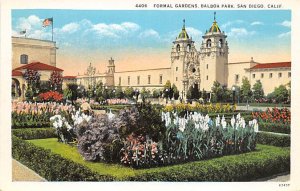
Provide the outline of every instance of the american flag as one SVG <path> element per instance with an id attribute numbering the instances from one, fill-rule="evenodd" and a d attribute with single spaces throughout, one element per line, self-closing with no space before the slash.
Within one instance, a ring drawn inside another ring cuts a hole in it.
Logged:
<path id="1" fill-rule="evenodd" d="M 52 25 L 53 21 L 53 18 L 46 18 L 43 22 L 43 27 L 48 27 L 46 26 Z"/>

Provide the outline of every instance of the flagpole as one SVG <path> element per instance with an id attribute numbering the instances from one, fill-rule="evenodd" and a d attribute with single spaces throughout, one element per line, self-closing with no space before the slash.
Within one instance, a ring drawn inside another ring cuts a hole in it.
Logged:
<path id="1" fill-rule="evenodd" d="M 53 16 L 52 19 L 52 43 L 53 41 L 53 26 L 54 22 L 53 21 Z"/>

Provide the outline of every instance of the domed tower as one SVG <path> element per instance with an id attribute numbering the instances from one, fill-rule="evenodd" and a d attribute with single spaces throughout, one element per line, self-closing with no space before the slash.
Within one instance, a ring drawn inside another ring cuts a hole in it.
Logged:
<path id="1" fill-rule="evenodd" d="M 171 83 L 175 84 L 180 92 L 180 97 L 185 98 L 186 94 L 189 84 L 194 83 L 199 84 L 200 77 L 199 64 L 197 61 L 197 51 L 195 47 L 194 42 L 187 32 L 185 26 L 185 20 L 183 20 L 183 26 L 181 31 L 173 43 L 171 54 L 171 69 L 172 73 L 171 78 L 172 78 Z"/>
<path id="2" fill-rule="evenodd" d="M 224 32 L 221 31 L 216 20 L 215 13 L 214 14 L 214 20 L 210 29 L 206 32 L 204 36 L 202 36 L 203 40 L 200 48 L 201 78 L 201 90 L 203 89 L 210 92 L 214 81 L 218 81 L 222 85 L 227 85 L 228 73 L 228 44 L 226 40 L 227 37 Z"/>

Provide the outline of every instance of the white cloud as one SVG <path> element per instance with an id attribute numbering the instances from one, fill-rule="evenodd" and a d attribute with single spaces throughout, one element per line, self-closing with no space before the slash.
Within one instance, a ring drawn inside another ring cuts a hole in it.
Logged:
<path id="1" fill-rule="evenodd" d="M 195 39 L 201 38 L 202 32 L 199 30 L 192 27 L 187 27 L 186 30 L 189 36 Z"/>
<path id="2" fill-rule="evenodd" d="M 76 23 L 72 22 L 72 23 L 67 24 L 62 27 L 61 32 L 69 33 L 73 33 L 79 30 L 80 26 L 78 23 Z"/>
<path id="3" fill-rule="evenodd" d="M 250 24 L 251 25 L 264 25 L 264 23 L 259 21 L 255 21 Z"/>
<path id="4" fill-rule="evenodd" d="M 125 22 L 120 25 L 128 30 L 135 31 L 136 31 L 140 29 L 140 26 L 138 24 L 130 22 Z"/>
<path id="5" fill-rule="evenodd" d="M 143 39 L 144 38 L 154 38 L 159 39 L 160 37 L 158 32 L 152 29 L 148 29 L 150 30 L 146 30 L 142 32 L 139 34 L 139 38 Z"/>
<path id="6" fill-rule="evenodd" d="M 290 28 L 291 26 L 291 21 L 288 21 L 286 20 L 281 23 L 279 23 L 279 25 Z"/>
<path id="7" fill-rule="evenodd" d="M 35 15 L 30 15 L 30 16 L 26 18 L 22 17 L 18 19 L 16 27 L 17 30 L 22 31 L 20 30 L 24 30 L 26 29 L 28 31 L 33 30 L 39 27 L 41 28 L 42 26 L 42 19 L 41 19 Z"/>
<path id="8" fill-rule="evenodd" d="M 288 32 L 279 34 L 278 37 L 278 38 L 282 38 L 289 37 L 291 35 L 291 31 Z"/>
<path id="9" fill-rule="evenodd" d="M 221 30 L 225 30 L 227 27 L 237 24 L 241 24 L 245 22 L 242 20 L 235 20 L 233 21 L 229 21 L 221 25 Z"/>
<path id="10" fill-rule="evenodd" d="M 230 33 L 229 31 L 228 36 L 237 37 L 250 36 L 256 33 L 254 32 L 256 31 L 248 31 L 247 29 L 243 28 L 231 28 Z"/>
<path id="11" fill-rule="evenodd" d="M 27 18 L 29 19 L 27 19 L 30 24 L 35 26 L 38 25 L 42 25 L 42 19 L 41 19 L 35 15 L 32 15 Z"/>
<path id="12" fill-rule="evenodd" d="M 129 22 L 124 22 L 120 24 L 111 24 L 99 23 L 91 26 L 91 30 L 95 32 L 100 37 L 105 37 L 120 38 L 122 35 L 132 33 L 130 32 L 134 32 L 140 29 L 140 27 L 138 24 Z"/>

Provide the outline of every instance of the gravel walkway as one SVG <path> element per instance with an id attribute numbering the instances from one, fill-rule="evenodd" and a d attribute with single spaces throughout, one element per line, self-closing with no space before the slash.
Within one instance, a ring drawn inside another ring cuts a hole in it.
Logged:
<path id="1" fill-rule="evenodd" d="M 37 182 L 42 181 L 46 181 L 45 179 L 40 176 L 32 170 L 22 164 L 14 159 L 12 161 L 12 180 L 15 181 L 33 181 Z"/>

